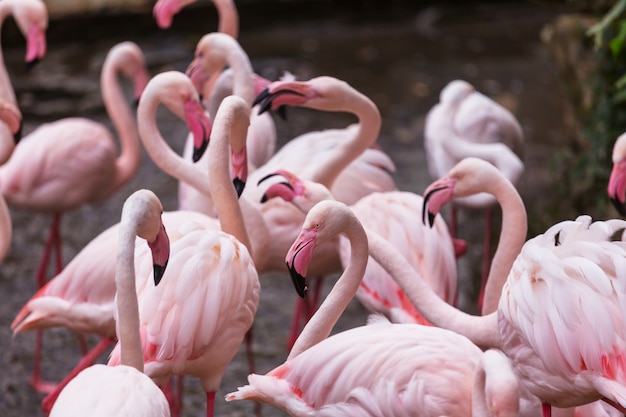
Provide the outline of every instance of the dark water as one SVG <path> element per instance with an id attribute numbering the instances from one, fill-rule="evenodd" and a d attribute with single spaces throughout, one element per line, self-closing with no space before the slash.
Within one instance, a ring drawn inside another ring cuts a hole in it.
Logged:
<path id="1" fill-rule="evenodd" d="M 563 122 L 564 95 L 547 52 L 539 37 L 540 30 L 558 11 L 529 2 L 478 2 L 431 5 L 419 1 L 363 1 L 345 2 L 247 2 L 241 4 L 241 43 L 249 54 L 257 73 L 274 80 L 287 69 L 301 79 L 326 74 L 341 78 L 372 98 L 380 108 L 384 120 L 379 143 L 397 164 L 396 180 L 400 189 L 421 193 L 432 179 L 428 175 L 422 140 L 424 117 L 445 84 L 455 78 L 465 79 L 512 109 L 520 121 L 526 136 L 526 171 L 519 188 L 528 208 L 530 222 L 541 209 L 540 196 L 549 194 L 551 172 L 549 166 L 551 155 L 569 139 Z M 165 32 L 158 30 L 149 13 L 115 18 L 94 17 L 50 22 L 48 56 L 30 74 L 23 71 L 24 44 L 18 39 L 3 50 L 26 119 L 26 134 L 44 121 L 72 115 L 85 116 L 108 123 L 102 107 L 98 84 L 100 66 L 109 48 L 122 39 L 135 41 L 144 49 L 152 74 L 171 69 L 184 70 L 193 56 L 194 45 L 202 35 L 217 28 L 212 6 L 197 7 L 177 17 L 171 30 Z M 33 334 L 22 334 L 12 338 L 8 324 L 35 290 L 34 275 L 50 221 L 46 215 L 13 209 L 14 237 L 10 253 L 0 266 L 0 416 L 41 417 L 40 396 L 28 383 L 32 366 Z M 63 219 L 64 257 L 68 262 L 90 239 L 118 220 L 123 199 L 138 188 L 152 188 L 161 198 L 167 210 L 175 209 L 177 183 L 159 171 L 146 156 L 138 176 L 105 205 L 85 208 L 67 214 Z M 286 274 L 262 276 L 262 297 L 255 325 L 257 371 L 263 373 L 283 362 L 286 356 L 285 343 L 291 321 L 293 289 Z M 481 214 L 461 213 L 460 235 L 468 240 L 471 248 L 461 263 L 461 307 L 473 312 L 480 246 Z M 45 378 L 59 380 L 75 363 L 80 355 L 76 337 L 63 329 L 45 332 Z M 281 142 L 307 130 L 343 126 L 353 121 L 348 115 L 327 115 L 303 109 L 291 109 L 288 121 L 277 120 Z M 240 416 L 252 414 L 251 403 L 225 403 L 222 396 L 246 382 L 247 366 L 241 351 L 226 373 L 216 404 L 216 415 Z M 184 416 L 204 414 L 204 396 L 197 383 L 188 377 Z M 338 330 L 364 324 L 367 312 L 354 300 L 339 324 Z M 162 122 L 173 147 L 181 151 L 185 127 L 170 117 Z M 284 415 L 265 405 L 264 416 Z"/>

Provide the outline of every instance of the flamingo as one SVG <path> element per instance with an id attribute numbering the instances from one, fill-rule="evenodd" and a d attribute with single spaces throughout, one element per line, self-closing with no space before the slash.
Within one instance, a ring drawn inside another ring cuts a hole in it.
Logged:
<path id="1" fill-rule="evenodd" d="M 48 24 L 48 13 L 44 2 L 40 0 L 3 0 L 0 4 L 0 29 L 7 17 L 13 16 L 18 28 L 27 41 L 25 62 L 30 67 L 36 64 L 46 54 L 46 32 Z M 22 128 L 22 116 L 13 87 L 4 62 L 4 57 L 0 50 L 0 120 L 4 123 L 0 123 L 0 165 L 7 161 L 21 138 Z"/>
<path id="2" fill-rule="evenodd" d="M 211 0 L 215 6 L 218 14 L 218 20 L 219 24 L 218 29 L 219 32 L 226 33 L 236 38 L 239 31 L 239 17 L 233 0 Z M 153 15 L 159 27 L 163 29 L 171 28 L 174 16 L 187 5 L 195 3 L 198 0 L 158 0 L 153 7 Z"/>
<path id="3" fill-rule="evenodd" d="M 351 244 L 350 262 L 325 300 L 306 326 L 285 362 L 264 375 L 251 374 L 248 378 L 249 384 L 226 396 L 227 401 L 248 399 L 268 403 L 295 416 L 439 416 L 443 415 L 466 416 L 487 416 L 489 405 L 503 410 L 509 408 L 512 416 L 517 409 L 519 397 L 518 383 L 505 357 L 489 351 L 485 354 L 465 337 L 444 329 L 416 324 L 393 324 L 382 318 L 370 318 L 368 325 L 355 328 L 327 337 L 339 316 L 356 291 L 366 268 L 368 253 L 368 236 L 373 232 L 366 232 L 351 209 L 338 201 L 326 200 L 316 204 L 307 215 L 300 234 L 293 244 L 286 258 L 298 293 L 302 296 L 306 290 L 304 278 L 315 248 L 326 239 L 335 240 L 335 234 L 344 233 Z"/>
<path id="4" fill-rule="evenodd" d="M 204 96 L 209 98 L 207 104 L 210 119 L 214 120 L 216 112 L 222 99 L 227 95 L 232 94 L 242 97 L 251 109 L 255 98 L 269 82 L 256 75 L 254 72 L 248 56 L 236 39 L 225 33 L 216 32 L 205 35 L 199 43 L 197 49 L 202 49 L 202 56 L 207 58 L 201 62 L 197 58 L 189 65 L 187 72 L 199 92 L 207 93 L 204 88 L 208 79 L 215 75 L 219 76 L 212 91 Z M 250 168 L 252 170 L 265 162 L 274 152 L 276 140 L 276 128 L 272 118 L 269 114 L 260 114 L 255 110 L 252 114 L 248 132 L 245 151 L 248 155 L 248 159 L 254 161 Z M 179 208 L 184 209 L 196 210 L 214 216 L 215 210 L 211 196 L 204 193 L 182 181 L 179 185 Z M 227 66 L 231 69 L 224 74 L 221 70 Z M 182 155 L 188 155 L 188 145 Z"/>
<path id="5" fill-rule="evenodd" d="M 125 100 L 118 78 L 119 73 L 133 80 L 136 95 L 140 94 L 147 81 L 147 71 L 141 50 L 133 42 L 123 42 L 112 47 L 104 62 L 101 77 L 101 87 L 104 101 L 110 116 L 120 135 L 123 152 L 117 157 L 116 146 L 110 133 L 104 125 L 83 118 L 69 118 L 43 125 L 24 138 L 15 149 L 9 161 L 0 167 L 0 190 L 7 202 L 11 206 L 53 213 L 53 220 L 42 258 L 37 273 L 37 282 L 41 289 L 45 284 L 49 254 L 56 248 L 56 273 L 62 271 L 60 231 L 61 212 L 76 208 L 85 203 L 102 202 L 130 180 L 138 168 L 140 160 L 139 140 L 131 110 Z M 34 371 L 31 382 L 35 388 L 43 392 L 48 392 L 52 389 L 51 385 L 41 381 L 40 370 L 42 335 L 38 330 L 36 340 Z M 24 170 L 22 166 L 31 166 L 35 169 Z"/>
<path id="6" fill-rule="evenodd" d="M 158 285 L 167 266 L 170 248 L 167 233 L 161 220 L 162 206 L 157 196 L 151 191 L 143 189 L 135 192 L 124 202 L 119 230 L 119 245 L 115 272 L 117 323 L 117 328 L 122 352 L 121 366 L 113 367 L 100 364 L 94 365 L 82 371 L 61 392 L 50 413 L 50 417 L 61 417 L 81 415 L 102 416 L 140 416 L 161 417 L 170 416 L 169 406 L 163 393 L 152 380 L 143 373 L 144 367 L 139 329 L 139 314 L 135 279 L 134 250 L 136 236 L 145 239 L 150 247 L 152 255 L 154 286 Z"/>
<path id="7" fill-rule="evenodd" d="M 199 378 L 207 397 L 207 416 L 213 416 L 215 395 L 225 371 L 252 324 L 259 300 L 260 284 L 253 260 L 247 247 L 249 245 L 238 204 L 236 191 L 229 182 L 228 161 L 228 142 L 244 143 L 250 111 L 240 98 L 233 97 L 221 104 L 214 126 L 209 151 L 212 155 L 211 162 L 219 167 L 208 184 L 198 185 L 209 189 L 215 198 L 222 230 L 204 230 L 187 234 L 172 245 L 170 261 L 161 286 L 154 288 L 140 284 L 140 312 L 144 359 L 146 364 L 145 372 L 161 386 L 171 375 L 190 375 Z M 139 104 L 138 119 L 140 134 L 146 148 L 153 160 L 158 149 L 154 144 L 162 139 L 154 119 L 155 107 L 164 100 L 170 100 L 168 107 L 177 112 L 170 99 L 174 97 L 185 98 L 193 97 L 197 103 L 198 96 L 189 79 L 182 73 L 171 71 L 159 74 L 151 79 Z M 119 343 L 111 354 L 109 365 L 116 365 L 119 360 Z M 180 158 L 170 149 L 157 158 L 167 164 L 171 155 Z"/>
<path id="8" fill-rule="evenodd" d="M 626 134 L 622 134 L 617 139 L 613 147 L 612 160 L 613 165 L 608 184 L 608 194 L 611 201 L 621 216 L 626 216 L 626 175 Z"/>
<path id="9" fill-rule="evenodd" d="M 454 303 L 456 296 L 456 269 L 454 246 L 442 217 L 436 219 L 437 225 L 431 230 L 418 224 L 408 228 L 406 227 L 422 209 L 423 203 L 422 197 L 413 193 L 401 191 L 389 191 L 383 193 L 375 192 L 366 196 L 350 207 L 365 227 L 382 235 L 407 257 L 416 270 L 421 271 L 437 294 L 450 303 Z M 393 322 L 402 322 L 426 324 L 415 307 L 411 304 L 392 278 L 376 262 L 369 258 L 367 268 L 356 295 L 369 311 L 383 314 Z M 286 181 L 272 184 L 264 193 L 262 202 L 277 197 L 290 202 L 306 214 L 316 204 L 323 200 L 335 200 L 329 190 L 321 184 L 302 179 L 284 169 L 271 174 L 283 177 Z M 339 241 L 339 250 L 343 268 L 347 264 L 350 251 L 350 244 L 343 236 Z M 299 330 L 293 329 L 292 334 L 291 346 Z"/>
<path id="10" fill-rule="evenodd" d="M 614 406 L 623 413 L 625 409 L 624 395 L 625 391 L 619 363 L 624 318 L 620 308 L 621 293 L 606 286 L 612 281 L 618 288 L 623 277 L 615 272 L 624 268 L 622 243 L 608 241 L 614 232 L 626 226 L 626 222 L 619 220 L 591 223 L 589 216 L 582 216 L 576 220 L 557 223 L 545 233 L 525 242 L 503 285 L 497 311 L 483 316 L 474 316 L 460 311 L 441 300 L 409 265 L 404 257 L 393 251 L 370 251 L 373 257 L 399 282 L 400 286 L 426 319 L 434 325 L 457 332 L 483 348 L 499 348 L 508 356 L 523 385 L 542 402 L 544 415 L 550 415 L 550 405 L 561 407 L 579 406 L 600 399 Z M 454 187 L 459 196 L 482 192 L 498 173 L 494 166 L 476 158 L 466 158 L 454 168 Z M 450 178 L 446 178 L 429 190 L 429 203 L 437 201 L 437 194 L 450 192 Z M 370 248 L 389 244 L 375 236 L 368 236 Z M 564 263 L 558 259 L 566 255 Z"/>
<path id="11" fill-rule="evenodd" d="M 476 91 L 472 85 L 462 80 L 454 80 L 444 87 L 440 94 L 440 101 L 427 113 L 424 131 L 424 143 L 429 171 L 434 179 L 445 175 L 461 160 L 466 157 L 478 157 L 486 160 L 498 167 L 513 184 L 517 184 L 524 170 L 524 165 L 521 158 L 523 151 L 523 133 L 520 125 L 512 113 L 486 96 Z M 482 310 L 482 301 L 489 268 L 491 251 L 490 245 L 492 222 L 492 208 L 495 202 L 492 196 L 483 193 L 463 198 L 455 198 L 450 211 L 450 229 L 453 237 L 457 237 L 456 205 L 486 210 L 482 270 L 482 281 L 478 305 Z"/>
<path id="12" fill-rule="evenodd" d="M 140 94 L 148 80 L 148 75 L 141 51 L 135 44 L 130 42 L 116 45 L 109 51 L 101 73 L 101 89 L 106 109 L 120 137 L 121 151 L 119 157 L 114 137 L 105 125 L 83 118 L 66 118 L 40 126 L 21 141 L 9 161 L 0 167 L 0 190 L 10 206 L 53 214 L 53 219 L 41 262 L 37 272 L 37 283 L 41 288 L 46 281 L 47 265 L 51 250 L 56 249 L 56 264 L 57 274 L 62 268 L 60 226 L 61 214 L 87 204 L 101 204 L 130 180 L 138 169 L 140 160 L 140 147 L 133 116 L 117 80 L 118 73 L 132 79 L 136 97 Z M 25 164 L 35 168 L 24 171 Z"/>

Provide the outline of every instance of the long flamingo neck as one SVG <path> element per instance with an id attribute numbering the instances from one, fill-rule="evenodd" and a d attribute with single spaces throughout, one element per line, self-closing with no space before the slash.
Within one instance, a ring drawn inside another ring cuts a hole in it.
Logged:
<path id="1" fill-rule="evenodd" d="M 526 239 L 527 231 L 527 216 L 524 204 L 519 194 L 511 183 L 503 178 L 499 180 L 490 182 L 495 187 L 491 192 L 496 198 L 502 209 L 502 222 L 498 245 L 491 264 L 485 288 L 482 311 L 483 316 L 497 310 L 502 290 L 512 266 Z"/>
<path id="2" fill-rule="evenodd" d="M 335 152 L 320 166 L 311 180 L 322 184 L 331 189 L 333 183 L 337 177 L 345 168 L 368 148 L 374 144 L 379 134 L 381 126 L 381 118 L 379 110 L 376 106 L 369 98 L 355 90 L 350 89 L 345 93 L 349 94 L 349 98 L 346 102 L 346 107 L 342 110 L 355 114 L 359 120 L 356 134 L 348 140 L 338 144 Z"/>
<path id="3" fill-rule="evenodd" d="M 399 252 L 387 241 L 374 232 L 366 231 L 370 250 L 369 255 L 373 257 L 393 278 L 426 320 L 436 326 L 451 330 L 464 336 L 480 347 L 499 347 L 501 343 L 497 325 L 497 313 L 479 317 L 470 315 L 461 311 L 442 300 Z"/>
<path id="4" fill-rule="evenodd" d="M 350 259 L 348 265 L 322 304 L 309 321 L 296 341 L 289 354 L 287 360 L 294 358 L 319 342 L 327 338 L 336 323 L 350 301 L 356 293 L 365 272 L 368 256 L 368 247 L 367 238 L 363 229 L 354 216 L 346 225 L 344 232 L 350 242 Z"/>
<path id="5" fill-rule="evenodd" d="M 237 10 L 233 0 L 212 0 L 217 10 L 219 22 L 218 27 L 218 32 L 225 33 L 236 39 L 238 38 L 239 28 L 239 18 Z"/>
<path id="6" fill-rule="evenodd" d="M 205 168 L 204 170 L 195 164 L 180 157 L 167 143 L 158 129 L 156 118 L 156 114 L 160 101 L 157 97 L 152 96 L 151 91 L 144 91 L 144 96 L 141 101 L 137 113 L 139 133 L 144 147 L 152 160 L 161 170 L 180 181 L 186 182 L 203 193 L 209 194 L 209 181 Z"/>
<path id="7" fill-rule="evenodd" d="M 117 330 L 120 347 L 120 364 L 131 366 L 142 372 L 144 367 L 141 339 L 139 330 L 140 326 L 138 304 L 135 281 L 134 252 L 136 233 L 129 221 L 123 221 L 119 233 L 117 263 L 115 280 L 117 293 L 116 301 L 118 314 L 117 323 Z"/>
<path id="8" fill-rule="evenodd" d="M 101 92 L 107 113 L 113 124 L 118 135 L 121 149 L 120 154 L 116 161 L 116 177 L 111 185 L 111 189 L 117 189 L 125 184 L 132 178 L 139 168 L 141 154 L 138 130 L 136 124 L 136 120 L 124 95 L 118 79 L 120 72 L 119 63 L 106 61 L 101 74 Z"/>
<path id="9" fill-rule="evenodd" d="M 4 258 L 8 251 L 9 250 L 12 237 L 12 223 L 9 209 L 3 196 L 0 195 L 0 261 Z"/>
<path id="10" fill-rule="evenodd" d="M 13 87 L 7 71 L 4 59 L 4 55 L 1 46 L 0 49 L 0 97 L 7 100 L 16 105 L 17 105 L 17 101 Z M 13 14 L 14 2 L 1 1 L 0 4 L 0 33 L 2 28 L 3 24 L 7 17 L 11 16 Z M 1 38 L 0 43 L 1 45 Z"/>
<path id="11" fill-rule="evenodd" d="M 247 247 L 251 254 L 252 249 L 242 213 L 234 186 L 230 180 L 229 167 L 229 148 L 238 149 L 244 147 L 249 121 L 248 116 L 245 108 L 236 108 L 230 105 L 233 101 L 225 101 L 220 108 L 212 130 L 213 137 L 209 145 L 210 161 L 209 167 L 211 180 L 209 184 L 210 193 L 216 208 L 222 230 L 234 236 Z"/>

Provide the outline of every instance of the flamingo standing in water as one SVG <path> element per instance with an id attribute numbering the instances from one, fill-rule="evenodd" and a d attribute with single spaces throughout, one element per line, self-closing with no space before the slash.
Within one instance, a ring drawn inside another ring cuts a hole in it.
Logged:
<path id="1" fill-rule="evenodd" d="M 3 0 L 0 4 L 0 29 L 8 16 L 13 16 L 18 28 L 25 38 L 27 43 L 25 61 L 29 67 L 37 63 L 46 54 L 46 32 L 48 24 L 48 13 L 44 2 L 40 0 Z M 4 62 L 4 56 L 0 50 L 0 121 L 0 165 L 7 161 L 21 138 L 22 130 L 22 115 L 19 109 L 16 96 Z"/>
<path id="2" fill-rule="evenodd" d="M 476 91 L 472 85 L 462 80 L 453 80 L 440 92 L 440 101 L 427 113 L 424 131 L 424 142 L 429 170 L 433 178 L 439 178 L 445 175 L 461 160 L 466 157 L 476 157 L 484 159 L 497 166 L 513 184 L 517 183 L 525 167 L 521 159 L 523 151 L 523 133 L 520 125 L 512 113 L 486 96 Z M 450 229 L 453 237 L 457 237 L 456 205 L 486 210 L 482 270 L 482 281 L 478 305 L 481 310 L 491 255 L 492 208 L 496 200 L 486 192 L 463 198 L 455 198 L 450 210 Z"/>
<path id="3" fill-rule="evenodd" d="M 351 329 L 328 337 L 339 316 L 356 292 L 366 267 L 368 255 L 368 236 L 354 213 L 343 203 L 328 200 L 316 204 L 308 213 L 299 236 L 294 242 L 286 258 L 298 293 L 302 296 L 306 290 L 304 278 L 315 248 L 325 240 L 335 240 L 335 234 L 344 232 L 351 245 L 350 262 L 325 300 L 306 326 L 285 362 L 265 375 L 249 375 L 249 384 L 226 396 L 227 401 L 245 399 L 266 402 L 295 416 L 380 416 L 387 415 L 424 416 L 489 416 L 488 408 L 494 408 L 505 415 L 515 416 L 519 408 L 518 382 L 505 356 L 491 351 L 484 353 L 466 338 L 448 330 L 416 324 L 392 324 L 381 318 L 372 321 L 366 326 Z"/>
<path id="4" fill-rule="evenodd" d="M 153 267 L 153 286 L 159 285 L 169 259 L 170 246 L 166 231 L 161 220 L 162 206 L 157 196 L 149 190 L 139 190 L 132 194 L 126 201 L 122 210 L 119 232 L 119 245 L 116 265 L 115 280 L 117 291 L 116 301 L 117 331 L 122 352 L 121 366 L 113 367 L 99 364 L 91 366 L 80 373 L 63 389 L 50 413 L 50 417 L 67 417 L 80 415 L 125 417 L 126 416 L 169 417 L 170 413 L 167 401 L 164 394 L 150 378 L 143 373 L 144 366 L 139 328 L 139 316 L 135 277 L 135 242 L 137 236 L 146 240 L 151 250 Z"/>
<path id="5" fill-rule="evenodd" d="M 0 190 L 10 206 L 53 214 L 53 219 L 41 262 L 37 272 L 37 281 L 40 288 L 45 284 L 48 260 L 52 250 L 56 250 L 56 266 L 57 274 L 62 269 L 60 223 L 62 213 L 89 204 L 101 204 L 131 179 L 139 167 L 140 147 L 133 116 L 120 88 L 117 79 L 119 73 L 133 80 L 136 98 L 140 95 L 149 78 L 141 52 L 136 46 L 125 44 L 110 51 L 101 73 L 101 86 L 103 98 L 107 112 L 119 135 L 122 150 L 119 156 L 115 141 L 108 128 L 102 124 L 88 119 L 75 117 L 63 119 L 40 126 L 22 140 L 9 161 L 0 167 Z M 129 58 L 130 52 L 122 51 L 133 47 L 135 58 Z M 25 171 L 23 166 L 29 166 L 33 168 Z"/>
<path id="6" fill-rule="evenodd" d="M 145 373 L 161 384 L 172 375 L 190 375 L 199 378 L 207 397 L 207 416 L 213 416 L 215 396 L 224 373 L 252 324 L 259 300 L 260 284 L 253 260 L 247 247 L 249 241 L 238 204 L 236 191 L 230 182 L 228 158 L 228 144 L 235 142 L 240 145 L 244 142 L 249 118 L 249 109 L 241 99 L 234 96 L 221 104 L 214 126 L 209 151 L 212 155 L 211 160 L 218 167 L 210 181 L 202 177 L 202 169 L 192 166 L 201 177 L 195 181 L 198 187 L 208 188 L 215 198 L 222 230 L 200 231 L 188 234 L 173 244 L 170 261 L 161 286 L 153 288 L 140 285 L 140 312 L 144 359 L 146 363 Z M 166 165 L 171 157 L 179 158 L 173 150 L 154 145 L 164 140 L 157 129 L 153 114 L 159 104 L 177 97 L 193 97 L 198 101 L 198 96 L 190 81 L 184 74 L 171 71 L 154 76 L 147 87 L 138 107 L 138 121 L 141 138 L 150 156 Z M 111 354 L 109 365 L 119 364 L 119 344 Z"/>
<path id="7" fill-rule="evenodd" d="M 130 180 L 139 167 L 140 157 L 140 147 L 135 120 L 118 79 L 120 74 L 132 80 L 136 97 L 142 92 L 148 80 L 148 75 L 142 51 L 133 42 L 123 42 L 114 46 L 107 55 L 101 73 L 101 86 L 103 99 L 109 115 L 120 136 L 123 151 L 116 157 L 117 149 L 110 132 L 104 125 L 83 118 L 70 118 L 43 125 L 22 140 L 9 161 L 0 167 L 0 188 L 9 205 L 53 213 L 53 221 L 42 259 L 37 272 L 37 282 L 41 289 L 45 284 L 49 256 L 54 247 L 56 254 L 57 275 L 62 271 L 60 225 L 61 212 L 75 208 L 85 203 L 101 202 Z M 42 335 L 38 330 L 36 341 L 35 360 L 32 383 L 38 390 L 48 392 L 52 389 L 51 385 L 40 380 L 40 367 Z M 24 170 L 23 167 L 32 165 L 34 169 Z"/>
<path id="8" fill-rule="evenodd" d="M 400 191 L 390 191 L 382 193 L 375 192 L 366 196 L 350 207 L 365 227 L 385 237 L 408 259 L 413 267 L 428 279 L 435 292 L 449 303 L 454 303 L 456 296 L 456 267 L 454 247 L 445 223 L 441 216 L 436 219 L 437 225 L 432 229 L 419 224 L 406 228 L 423 208 L 423 198 L 417 194 Z M 356 295 L 368 310 L 383 314 L 393 322 L 419 323 L 426 324 L 417 310 L 408 300 L 392 278 L 373 259 L 369 258 L 367 268 Z M 267 176 L 265 180 L 275 176 L 282 177 L 287 181 L 277 182 L 268 187 L 263 196 L 262 201 L 278 197 L 293 204 L 306 214 L 319 201 L 334 199 L 329 190 L 321 184 L 302 179 L 284 169 Z M 339 240 L 339 251 L 344 269 L 349 259 L 350 243 L 342 236 Z M 293 344 L 300 329 L 292 329 L 289 347 Z"/>

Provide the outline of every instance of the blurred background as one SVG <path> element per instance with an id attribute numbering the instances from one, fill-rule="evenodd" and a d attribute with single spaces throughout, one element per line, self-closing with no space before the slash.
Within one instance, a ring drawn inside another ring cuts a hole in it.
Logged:
<path id="1" fill-rule="evenodd" d="M 526 141 L 524 160 L 526 170 L 518 186 L 529 213 L 529 238 L 545 230 L 548 225 L 586 212 L 597 219 L 616 216 L 604 193 L 610 167 L 610 145 L 623 125 L 616 119 L 622 102 L 604 96 L 620 92 L 614 85 L 619 71 L 619 19 L 602 28 L 605 42 L 598 46 L 585 31 L 605 15 L 614 2 L 347 0 L 235 0 L 240 16 L 240 43 L 249 55 L 256 73 L 274 81 L 287 70 L 302 80 L 324 74 L 343 79 L 375 101 L 384 119 L 378 144 L 391 156 L 397 167 L 395 178 L 400 189 L 421 194 L 433 179 L 428 174 L 423 144 L 424 116 L 437 101 L 440 90 L 453 79 L 464 79 L 512 111 L 521 123 Z M 11 18 L 2 27 L 2 50 L 25 120 L 25 135 L 44 122 L 68 116 L 86 116 L 111 126 L 103 107 L 99 87 L 99 73 L 107 51 L 119 41 L 132 40 L 141 46 L 153 75 L 166 70 L 184 70 L 193 58 L 194 47 L 203 34 L 217 30 L 217 14 L 210 0 L 199 0 L 178 14 L 169 30 L 159 30 L 152 15 L 153 0 L 46 1 L 50 12 L 47 55 L 33 70 L 25 71 L 23 62 L 25 43 Z M 0 267 L 0 416 L 42 417 L 41 396 L 28 383 L 31 374 L 34 334 L 11 335 L 9 324 L 35 290 L 34 276 L 50 221 L 49 216 L 23 210 L 12 210 L 14 236 L 9 254 Z M 177 182 L 164 174 L 145 156 L 138 176 L 104 205 L 84 208 L 67 214 L 62 222 L 63 254 L 66 264 L 90 239 L 119 220 L 121 206 L 126 197 L 138 188 L 152 188 L 162 200 L 167 211 L 177 208 Z M 270 274 L 262 277 L 262 297 L 255 323 L 257 372 L 264 373 L 283 362 L 287 353 L 285 345 L 296 295 L 287 274 Z M 459 213 L 459 237 L 468 240 L 468 252 L 459 262 L 460 308 L 475 313 L 480 269 L 482 214 L 464 210 Z M 64 329 L 45 331 L 44 378 L 59 381 L 80 357 L 77 337 Z M 276 119 L 280 144 L 311 129 L 342 127 L 354 121 L 350 114 L 327 114 L 305 109 L 288 109 L 288 120 Z M 216 416 L 252 415 L 252 404 L 224 402 L 223 395 L 246 383 L 247 365 L 242 351 L 227 370 L 216 403 Z M 206 400 L 196 381 L 187 377 L 184 416 L 203 415 Z M 186 131 L 183 123 L 164 113 L 159 123 L 173 148 L 181 152 Z M 335 330 L 364 325 L 368 313 L 355 299 Z M 269 406 L 262 407 L 264 416 L 285 415 Z M 495 244 L 499 231 L 497 226 L 492 235 Z"/>

